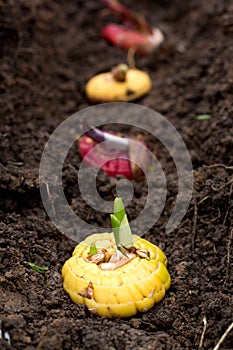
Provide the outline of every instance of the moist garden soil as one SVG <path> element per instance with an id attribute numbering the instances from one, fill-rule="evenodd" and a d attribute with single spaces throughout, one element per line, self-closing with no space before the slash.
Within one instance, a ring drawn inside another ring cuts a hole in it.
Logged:
<path id="1" fill-rule="evenodd" d="M 48 218 L 40 197 L 38 173 L 41 156 L 47 140 L 58 125 L 72 114 L 91 105 L 85 95 L 85 84 L 92 75 L 108 70 L 114 65 L 126 61 L 126 52 L 110 45 L 99 37 L 102 26 L 110 21 L 119 21 L 114 15 L 108 13 L 100 1 L 47 1 L 9 0 L 0 2 L 0 91 L 1 95 L 0 212 L 0 320 L 0 349 L 103 349 L 213 349 L 232 321 L 233 309 L 232 247 L 233 133 L 232 103 L 233 7 L 230 1 L 217 0 L 199 1 L 135 1 L 129 0 L 124 3 L 147 17 L 151 23 L 160 27 L 166 35 L 165 43 L 150 57 L 136 57 L 136 65 L 149 73 L 153 81 L 152 91 L 146 96 L 135 102 L 159 112 L 173 124 L 183 138 L 192 159 L 194 178 L 193 196 L 185 217 L 176 229 L 167 234 L 165 229 L 177 195 L 177 173 L 171 157 L 160 143 L 152 140 L 149 134 L 144 135 L 144 141 L 157 148 L 157 157 L 165 172 L 167 183 L 167 196 L 165 208 L 159 219 L 144 237 L 161 247 L 168 257 L 168 267 L 172 281 L 171 286 L 164 299 L 149 311 L 127 319 L 107 319 L 91 314 L 83 307 L 72 303 L 62 286 L 61 269 L 77 244 L 59 231 Z M 81 160 L 75 144 L 70 150 L 63 169 L 63 187 L 72 209 L 88 223 L 110 227 L 108 214 L 94 211 L 82 198 L 78 186 L 77 174 Z M 134 200 L 127 208 L 129 220 L 139 215 L 147 196 L 147 181 L 137 183 L 132 180 L 135 190 Z M 110 178 L 99 170 L 97 181 L 98 190 L 105 200 L 113 200 L 116 193 L 116 186 L 122 177 Z M 233 349 L 233 333 L 231 331 L 219 349 Z M 48 271 L 42 274 L 32 269 L 26 262 L 48 267 Z M 198 120 L 197 115 L 209 114 L 210 118 L 206 120 Z M 206 329 L 201 339 L 204 323 L 203 319 L 207 321 Z"/>

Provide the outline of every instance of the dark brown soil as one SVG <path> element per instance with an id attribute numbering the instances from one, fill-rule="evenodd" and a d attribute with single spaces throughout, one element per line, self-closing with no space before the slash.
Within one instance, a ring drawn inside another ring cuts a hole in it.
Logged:
<path id="1" fill-rule="evenodd" d="M 137 102 L 161 113 L 174 125 L 183 137 L 192 158 L 195 180 L 193 198 L 186 215 L 179 227 L 169 234 L 164 232 L 177 192 L 177 180 L 174 166 L 163 148 L 159 146 L 159 160 L 166 170 L 168 193 L 166 207 L 159 220 L 145 237 L 161 247 L 167 255 L 172 282 L 171 287 L 165 298 L 148 312 L 126 320 L 101 318 L 89 313 L 83 308 L 74 304 L 63 290 L 61 276 L 62 265 L 70 256 L 76 244 L 57 230 L 47 216 L 40 198 L 38 172 L 41 155 L 47 140 L 55 128 L 70 115 L 90 105 L 84 94 L 85 83 L 93 75 L 126 60 L 126 53 L 100 39 L 99 34 L 103 24 L 116 19 L 112 14 L 107 16 L 100 1 L 61 0 L 57 1 L 1 0 L 0 5 L 0 54 L 1 58 L 0 81 L 1 104 L 0 217 L 0 251 L 1 255 L 0 280 L 1 349 L 102 349 L 190 349 L 198 349 L 203 328 L 203 317 L 207 318 L 207 326 L 201 349 L 212 349 L 232 321 L 233 309 L 232 231 L 233 181 L 233 109 L 232 105 L 233 7 L 231 2 L 222 0 L 194 1 L 163 0 L 139 2 L 128 0 L 127 4 L 148 17 L 152 24 L 161 26 L 166 35 L 166 43 L 150 58 L 137 58 L 138 67 L 147 70 L 153 80 L 153 88 L 150 94 Z M 92 222 L 102 224 L 109 221 L 106 215 L 97 217 L 80 198 L 76 174 L 80 161 L 76 146 L 70 152 L 64 168 L 64 187 L 69 201 L 75 210 Z M 116 182 L 100 172 L 98 182 L 103 198 L 114 199 Z M 146 183 L 135 184 L 138 200 L 129 209 L 128 214 L 130 219 L 140 211 L 146 192 Z M 49 271 L 42 275 L 30 268 L 25 261 L 48 267 Z M 221 349 L 233 349 L 233 333 L 231 332 L 222 344 Z M 209 114 L 213 117 L 205 121 L 197 120 L 196 115 Z"/>

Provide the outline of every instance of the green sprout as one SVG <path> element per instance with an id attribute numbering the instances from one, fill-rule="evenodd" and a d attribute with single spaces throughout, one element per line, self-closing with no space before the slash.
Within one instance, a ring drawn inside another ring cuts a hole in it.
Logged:
<path id="1" fill-rule="evenodd" d="M 196 116 L 196 119 L 201 121 L 208 120 L 212 118 L 212 115 L 208 114 L 202 114 L 204 115 L 200 115 Z"/>
<path id="2" fill-rule="evenodd" d="M 49 270 L 49 268 L 47 267 L 41 267 L 34 264 L 30 262 L 25 261 L 25 263 L 31 267 L 33 269 L 38 272 L 42 274 Z"/>
<path id="3" fill-rule="evenodd" d="M 96 242 L 92 242 L 90 248 L 90 256 L 92 256 L 98 253 L 95 243 Z"/>
<path id="4" fill-rule="evenodd" d="M 122 246 L 129 248 L 133 246 L 133 238 L 130 226 L 127 217 L 122 199 L 117 197 L 114 202 L 114 214 L 110 214 L 111 220 L 111 222 L 115 240 L 117 248 L 118 250 Z"/>

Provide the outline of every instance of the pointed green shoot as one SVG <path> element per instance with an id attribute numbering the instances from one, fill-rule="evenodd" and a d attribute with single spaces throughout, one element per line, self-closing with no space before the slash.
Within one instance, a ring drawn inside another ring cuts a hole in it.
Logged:
<path id="1" fill-rule="evenodd" d="M 120 244 L 128 248 L 131 248 L 133 245 L 133 239 L 131 230 L 127 217 L 127 215 L 125 214 L 121 222 L 120 228 L 119 231 L 119 238 Z"/>
<path id="2" fill-rule="evenodd" d="M 119 236 L 120 222 L 114 214 L 112 214 L 110 215 L 112 227 L 113 231 L 116 244 L 117 248 L 120 245 Z"/>
<path id="3" fill-rule="evenodd" d="M 117 197 L 116 199 L 115 197 L 114 206 L 114 214 L 117 219 L 121 222 L 123 218 L 126 214 L 124 206 L 122 199 L 122 198 Z"/>
<path id="4" fill-rule="evenodd" d="M 92 256 L 98 253 L 95 243 L 96 242 L 92 242 L 90 248 L 90 256 Z"/>
<path id="5" fill-rule="evenodd" d="M 110 215 L 111 219 L 112 227 L 116 244 L 116 245 L 119 250 L 121 245 L 122 245 L 126 247 L 132 247 L 133 245 L 133 238 L 132 234 L 125 210 L 123 202 L 121 198 L 116 198 L 114 202 L 114 214 Z"/>

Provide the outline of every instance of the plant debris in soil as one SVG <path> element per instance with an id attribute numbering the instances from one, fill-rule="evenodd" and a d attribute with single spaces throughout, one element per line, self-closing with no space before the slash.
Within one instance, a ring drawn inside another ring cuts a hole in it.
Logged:
<path id="1" fill-rule="evenodd" d="M 217 0 L 201 2 L 193 0 L 186 2 L 161 0 L 137 2 L 130 0 L 125 1 L 126 5 L 150 19 L 151 25 L 160 27 L 165 35 L 165 41 L 151 56 L 137 59 L 138 68 L 148 71 L 153 81 L 152 92 L 137 102 L 162 114 L 173 124 L 181 135 L 191 155 L 194 173 L 194 186 L 193 197 L 184 219 L 174 231 L 168 234 L 165 230 L 177 193 L 177 181 L 176 170 L 171 158 L 164 147 L 158 143 L 158 158 L 165 171 L 167 183 L 167 197 L 165 209 L 157 222 L 144 237 L 162 248 L 168 259 L 168 270 L 171 275 L 172 283 L 166 297 L 149 311 L 126 320 L 101 318 L 91 314 L 81 306 L 73 304 L 69 297 L 62 288 L 61 269 L 77 244 L 58 231 L 46 215 L 40 198 L 38 172 L 42 153 L 49 136 L 60 123 L 72 114 L 91 105 L 85 95 L 85 83 L 96 73 L 106 71 L 126 59 L 124 51 L 110 45 L 99 37 L 102 27 L 111 20 L 100 1 L 13 1 L 0 1 L 0 67 L 1 118 L 0 189 L 0 349 L 54 349 L 145 349 L 184 350 L 213 348 L 232 322 L 233 308 L 233 273 L 232 268 L 233 220 L 233 145 L 232 106 L 233 8 L 230 1 Z M 77 173 L 81 161 L 75 144 L 70 150 L 63 168 L 63 187 L 71 208 L 89 223 L 110 227 L 108 215 L 104 213 L 97 213 L 82 200 L 78 186 Z M 141 211 L 146 200 L 147 188 L 145 180 L 139 183 L 132 181 L 134 185 L 134 197 L 127 210 L 129 220 L 133 220 Z M 113 200 L 116 194 L 116 186 L 122 177 L 111 178 L 100 171 L 96 180 L 100 195 L 106 200 Z M 232 330 L 225 338 L 219 349 L 232 349 L 233 335 Z M 25 261 L 41 267 L 49 267 L 43 275 L 32 269 Z M 144 141 L 148 144 L 153 144 L 153 137 L 144 134 Z M 196 118 L 200 115 L 211 115 L 211 118 Z M 135 129 L 128 132 L 133 136 Z"/>

